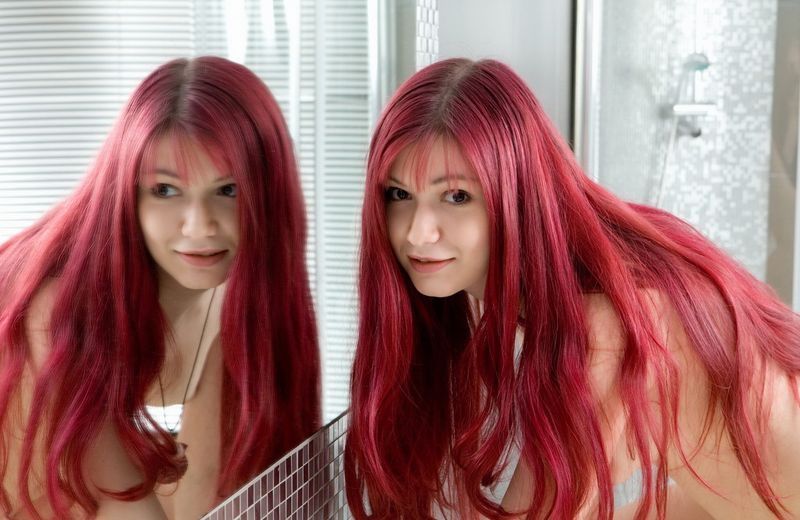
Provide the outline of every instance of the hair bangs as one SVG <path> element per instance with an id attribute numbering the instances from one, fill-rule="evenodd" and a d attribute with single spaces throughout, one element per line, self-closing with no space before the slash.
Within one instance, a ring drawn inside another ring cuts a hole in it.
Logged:
<path id="1" fill-rule="evenodd" d="M 154 132 L 144 145 L 139 168 L 139 181 L 146 181 L 160 171 L 159 154 L 161 145 L 167 142 L 175 164 L 175 170 L 170 169 L 166 172 L 174 174 L 183 182 L 188 183 L 193 181 L 196 172 L 200 170 L 200 151 L 209 158 L 216 169 L 224 176 L 231 176 L 239 183 L 242 175 L 247 169 L 239 157 L 236 151 L 228 149 L 213 139 L 207 139 L 194 135 L 177 124 L 159 132 Z"/>
<path id="2" fill-rule="evenodd" d="M 399 173 L 411 171 L 409 188 L 416 190 L 423 188 L 426 184 L 444 179 L 447 183 L 448 189 L 456 189 L 459 180 L 476 180 L 483 184 L 469 157 L 464 154 L 461 144 L 450 134 L 435 132 L 427 132 L 416 138 L 409 138 L 398 151 L 395 151 L 394 156 L 388 163 L 388 167 L 379 172 L 381 184 L 386 184 L 391 180 L 402 184 L 401 177 L 405 180 L 409 180 L 405 175 Z M 431 156 L 435 147 L 441 145 L 444 151 L 443 166 L 438 171 L 433 171 Z M 467 163 L 466 169 L 455 166 L 459 161 L 453 159 L 457 157 L 463 158 L 463 162 Z"/>

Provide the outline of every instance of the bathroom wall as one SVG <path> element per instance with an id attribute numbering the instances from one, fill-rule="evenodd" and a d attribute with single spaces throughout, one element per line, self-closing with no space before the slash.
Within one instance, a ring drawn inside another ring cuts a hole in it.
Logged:
<path id="1" fill-rule="evenodd" d="M 572 2 L 566 1 L 549 2 L 522 0 L 505 0 L 501 2 L 489 2 L 482 0 L 438 0 L 440 13 L 439 24 L 439 58 L 464 57 L 473 59 L 494 58 L 506 63 L 514 69 L 532 89 L 550 118 L 554 121 L 562 136 L 568 139 L 571 134 L 573 38 L 572 23 L 573 13 Z"/>

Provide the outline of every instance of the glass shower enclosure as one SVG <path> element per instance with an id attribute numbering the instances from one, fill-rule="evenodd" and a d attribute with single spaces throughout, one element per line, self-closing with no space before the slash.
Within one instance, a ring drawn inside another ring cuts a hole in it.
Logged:
<path id="1" fill-rule="evenodd" d="M 575 152 L 588 174 L 626 200 L 658 206 L 686 220 L 743 264 L 753 275 L 771 284 L 783 300 L 800 310 L 800 228 L 797 224 L 798 139 L 800 59 L 800 0 L 578 0 L 576 12 L 576 57 Z"/>

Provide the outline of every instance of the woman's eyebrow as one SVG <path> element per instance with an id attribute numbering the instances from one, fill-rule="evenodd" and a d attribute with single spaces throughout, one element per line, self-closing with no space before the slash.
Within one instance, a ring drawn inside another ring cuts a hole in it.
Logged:
<path id="1" fill-rule="evenodd" d="M 180 179 L 180 176 L 176 173 L 170 170 L 161 168 L 154 169 L 154 174 L 159 174 L 171 177 L 176 179 Z M 214 183 L 228 180 L 234 177 L 230 175 L 228 176 L 221 176 L 217 178 L 213 181 Z"/>
<path id="2" fill-rule="evenodd" d="M 461 181 L 474 182 L 476 177 L 469 177 L 465 175 L 459 174 L 457 175 L 443 175 L 440 177 L 435 178 L 431 184 L 439 184 L 453 179 Z M 393 177 L 389 177 L 389 180 L 398 184 L 404 186 L 406 185 Z"/>
<path id="3" fill-rule="evenodd" d="M 457 174 L 455 175 L 446 175 L 438 177 L 431 182 L 431 185 L 435 185 L 439 184 L 453 180 L 460 180 L 468 182 L 475 182 L 478 180 L 472 176 L 468 176 L 461 174 Z M 404 187 L 405 184 L 390 175 L 389 180 Z"/>
<path id="4" fill-rule="evenodd" d="M 159 174 L 169 176 L 169 177 L 180 178 L 176 173 L 170 170 L 165 169 L 161 168 L 158 168 L 154 170 L 154 174 Z"/>
<path id="5" fill-rule="evenodd" d="M 454 175 L 449 175 L 441 176 L 433 180 L 430 184 L 434 185 L 449 181 L 454 179 L 457 180 L 461 180 L 469 182 L 472 182 L 476 180 L 474 177 L 468 176 L 461 174 Z"/>

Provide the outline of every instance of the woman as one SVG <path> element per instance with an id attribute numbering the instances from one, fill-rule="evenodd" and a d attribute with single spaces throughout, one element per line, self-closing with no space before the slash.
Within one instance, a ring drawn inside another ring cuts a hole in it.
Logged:
<path id="1" fill-rule="evenodd" d="M 38 222 L 0 246 L 0 398 L 2 509 L 9 518 L 197 518 L 319 427 L 319 362 L 315 324 L 304 259 L 305 213 L 292 145 L 278 105 L 261 81 L 245 67 L 217 57 L 174 60 L 158 68 L 135 90 L 79 189 Z M 180 420 L 165 417 L 163 407 L 184 404 Z"/>
<path id="2" fill-rule="evenodd" d="M 800 321 L 771 291 L 682 221 L 660 210 L 621 201 L 585 176 L 521 79 L 500 62 L 456 59 L 431 64 L 403 84 L 385 109 L 374 134 L 368 159 L 360 267 L 360 327 L 352 383 L 351 415 L 345 462 L 348 499 L 356 518 L 474 517 L 581 518 L 665 517 L 686 518 L 800 518 L 800 457 L 797 446 L 800 423 Z M 641 477 L 639 500 L 625 507 L 613 493 Z M 506 473 L 514 473 L 501 504 L 489 497 Z"/>

